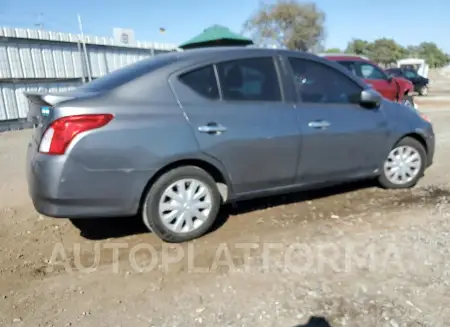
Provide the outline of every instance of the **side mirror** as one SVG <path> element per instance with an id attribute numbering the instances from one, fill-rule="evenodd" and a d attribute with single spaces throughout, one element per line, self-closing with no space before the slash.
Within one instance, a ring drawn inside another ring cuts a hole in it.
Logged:
<path id="1" fill-rule="evenodd" d="M 374 109 L 378 108 L 381 104 L 382 100 L 382 97 L 379 93 L 372 89 L 366 89 L 362 91 L 361 92 L 359 98 L 359 104 L 364 107 L 370 109 Z"/>
<path id="2" fill-rule="evenodd" d="M 390 82 L 393 80 L 393 76 L 391 74 L 387 74 L 387 81 Z"/>

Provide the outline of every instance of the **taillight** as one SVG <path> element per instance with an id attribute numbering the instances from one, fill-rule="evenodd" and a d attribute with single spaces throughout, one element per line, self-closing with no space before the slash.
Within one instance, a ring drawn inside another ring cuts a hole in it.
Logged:
<path id="1" fill-rule="evenodd" d="M 113 119 L 113 115 L 109 114 L 88 114 L 86 115 L 74 115 L 60 118 L 51 123 L 43 135 L 39 148 L 39 152 L 54 155 L 60 155 L 64 154 L 70 143 L 76 136 L 83 132 L 84 132 L 102 127 L 109 123 Z"/>

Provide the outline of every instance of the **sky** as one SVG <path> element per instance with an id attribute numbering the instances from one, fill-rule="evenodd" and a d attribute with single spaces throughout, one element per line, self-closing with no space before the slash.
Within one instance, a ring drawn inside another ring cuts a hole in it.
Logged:
<path id="1" fill-rule="evenodd" d="M 260 0 L 130 0 L 123 1 L 111 0 L 0 0 L 0 26 L 34 28 L 36 23 L 42 23 L 45 30 L 75 33 L 79 32 L 77 14 L 81 15 L 84 33 L 100 36 L 113 36 L 113 27 L 128 28 L 135 30 L 135 40 L 153 42 L 179 44 L 195 36 L 211 25 L 216 24 L 224 25 L 236 32 L 241 32 L 242 26 L 246 19 L 259 8 Z M 450 54 L 450 3 L 446 0 L 314 0 L 326 15 L 326 48 L 337 47 L 343 49 L 351 38 L 371 40 L 383 37 L 393 38 L 402 45 L 417 44 L 423 41 L 435 42 L 444 50 Z M 158 31 L 161 27 L 166 29 L 165 34 Z"/>

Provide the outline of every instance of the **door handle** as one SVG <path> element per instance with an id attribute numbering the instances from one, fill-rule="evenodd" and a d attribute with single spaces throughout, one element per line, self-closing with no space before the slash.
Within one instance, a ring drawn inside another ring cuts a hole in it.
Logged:
<path id="1" fill-rule="evenodd" d="M 313 121 L 309 123 L 308 126 L 315 129 L 324 129 L 330 126 L 331 124 L 329 122 L 325 121 Z"/>
<path id="2" fill-rule="evenodd" d="M 217 134 L 222 133 L 227 131 L 227 128 L 219 124 L 208 124 L 206 125 L 200 126 L 198 127 L 198 131 L 202 133 L 215 134 Z"/>

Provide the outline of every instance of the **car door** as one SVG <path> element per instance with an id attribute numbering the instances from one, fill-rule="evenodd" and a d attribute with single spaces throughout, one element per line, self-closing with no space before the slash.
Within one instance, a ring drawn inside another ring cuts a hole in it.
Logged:
<path id="1" fill-rule="evenodd" d="M 397 101 L 397 86 L 394 79 L 390 79 L 387 74 L 375 65 L 368 62 L 359 62 L 357 72 L 359 77 L 363 78 L 366 83 L 370 85 L 380 93 L 384 97 L 392 101 Z"/>
<path id="2" fill-rule="evenodd" d="M 291 68 L 294 77 L 293 81 L 298 94 L 298 98 L 296 106 L 302 133 L 302 143 L 297 174 L 297 183 L 320 182 L 358 177 L 372 174 L 378 169 L 386 154 L 388 143 L 388 137 L 387 122 L 382 109 L 366 109 L 354 103 L 354 97 L 362 91 L 363 87 L 343 72 L 322 61 L 291 56 L 286 58 Z"/>
<path id="3" fill-rule="evenodd" d="M 300 132 L 293 105 L 283 101 L 283 90 L 281 86 L 278 66 L 273 57 L 257 57 L 232 60 L 187 70 L 178 76 L 172 78 L 171 83 L 174 87 L 182 107 L 197 139 L 201 151 L 221 162 L 229 174 L 235 192 L 240 194 L 290 185 L 294 182 L 300 145 Z"/>

